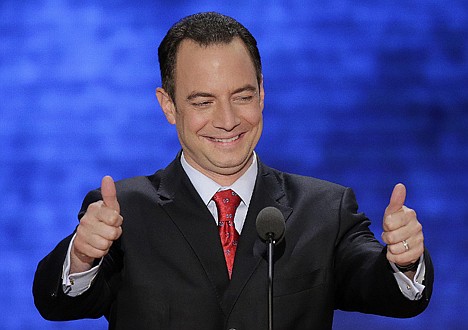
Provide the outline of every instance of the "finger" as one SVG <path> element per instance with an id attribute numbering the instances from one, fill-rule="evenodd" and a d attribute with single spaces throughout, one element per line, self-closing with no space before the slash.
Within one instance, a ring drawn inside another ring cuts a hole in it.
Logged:
<path id="1" fill-rule="evenodd" d="M 391 245 L 398 244 L 404 240 L 407 240 L 410 236 L 407 229 L 405 228 L 401 228 L 399 229 L 394 231 L 382 233 L 382 239 L 387 245 Z"/>
<path id="2" fill-rule="evenodd" d="M 385 232 L 393 231 L 398 229 L 409 224 L 409 223 L 413 221 L 417 221 L 416 213 L 413 209 L 403 206 L 399 211 L 391 214 L 386 215 L 383 222 L 383 228 Z"/>
<path id="3" fill-rule="evenodd" d="M 122 227 L 123 219 L 116 211 L 106 207 L 102 207 L 99 212 L 98 217 L 89 217 L 85 215 L 80 222 L 77 231 L 80 237 L 83 237 L 83 240 L 87 240 L 94 235 L 98 235 L 108 240 L 113 241 L 119 238 L 122 232 Z M 107 216 L 105 215 L 107 212 Z"/>
<path id="4" fill-rule="evenodd" d="M 422 226 L 417 219 L 415 211 L 404 206 L 402 211 L 388 216 L 384 221 L 384 227 L 385 231 L 382 233 L 382 237 L 383 241 L 387 244 L 395 244 L 409 238 L 417 235 L 422 232 Z"/>
<path id="5" fill-rule="evenodd" d="M 97 250 L 102 251 L 103 254 L 106 254 L 113 243 L 113 241 L 105 238 L 101 235 L 103 234 L 101 233 L 90 236 L 89 245 L 93 248 Z"/>
<path id="6" fill-rule="evenodd" d="M 388 248 L 386 256 L 389 261 L 401 266 L 403 266 L 416 262 L 424 252 L 424 244 L 418 244 L 414 246 L 410 246 L 409 250 L 403 253 L 397 254 L 393 254 Z"/>
<path id="7" fill-rule="evenodd" d="M 121 236 L 122 232 L 122 227 L 120 226 L 113 226 L 102 223 L 100 223 L 95 234 L 96 235 L 102 238 L 111 242 L 116 240 Z"/>
<path id="8" fill-rule="evenodd" d="M 104 255 L 108 253 L 104 250 L 96 248 L 96 236 L 93 234 L 88 234 L 87 233 L 85 237 L 82 233 L 82 229 L 79 226 L 77 230 L 77 235 L 73 243 L 73 251 L 80 261 L 91 263 L 94 258 L 100 258 L 104 256 Z"/>
<path id="9" fill-rule="evenodd" d="M 114 180 L 110 176 L 106 176 L 102 178 L 101 187 L 101 192 L 104 204 L 108 207 L 109 207 L 120 213 L 120 206 L 117 200 L 117 196 L 116 191 Z"/>
<path id="10" fill-rule="evenodd" d="M 413 246 L 414 248 L 413 241 L 409 239 L 407 239 L 396 243 L 387 245 L 387 249 L 391 254 L 396 255 L 402 254 L 407 252 L 410 248 L 410 246 Z"/>
<path id="11" fill-rule="evenodd" d="M 94 247 L 99 244 L 84 244 L 80 245 L 78 244 L 74 244 L 74 251 L 77 256 L 80 260 L 84 261 L 87 259 L 88 263 L 94 261 L 94 259 L 98 259 L 103 257 L 108 253 L 108 249 L 106 249 Z M 105 241 L 103 241 L 104 243 L 105 244 L 101 243 L 103 248 L 104 247 L 106 246 Z M 91 260 L 88 259 L 93 259 Z"/>
<path id="12" fill-rule="evenodd" d="M 404 205 L 406 197 L 406 188 L 403 184 L 399 183 L 394 187 L 389 204 L 386 209 L 385 216 L 395 213 L 402 209 L 403 205 Z"/>
<path id="13" fill-rule="evenodd" d="M 117 227 L 121 226 L 123 222 L 123 217 L 115 210 L 111 208 L 104 206 L 106 205 L 102 202 L 97 202 L 102 204 L 102 208 L 101 206 L 96 214 L 97 219 L 105 224 L 110 226 Z"/>
<path id="14" fill-rule="evenodd" d="M 398 222 L 402 218 L 398 218 L 398 212 L 403 211 L 404 204 L 406 197 L 406 189 L 403 184 L 399 183 L 394 188 L 391 195 L 389 203 L 385 210 L 383 220 L 383 228 L 384 232 L 396 229 L 400 226 Z M 396 217 L 395 220 L 391 218 Z"/>
<path id="15" fill-rule="evenodd" d="M 406 229 L 388 233 L 384 233 L 383 237 L 387 244 L 387 257 L 390 261 L 395 262 L 401 265 L 405 262 L 411 263 L 409 261 L 419 257 L 424 252 L 424 236 L 422 231 L 422 227 L 418 221 L 409 232 L 411 233 L 406 233 Z"/>
<path id="16" fill-rule="evenodd" d="M 121 236 L 122 231 L 121 227 L 115 228 L 117 227 L 108 226 L 103 223 L 99 223 L 95 230 L 91 232 L 86 232 L 86 230 L 79 226 L 77 229 L 77 235 L 74 241 L 75 250 L 80 253 L 87 256 L 97 258 L 104 256 L 108 251 L 114 240 Z"/>

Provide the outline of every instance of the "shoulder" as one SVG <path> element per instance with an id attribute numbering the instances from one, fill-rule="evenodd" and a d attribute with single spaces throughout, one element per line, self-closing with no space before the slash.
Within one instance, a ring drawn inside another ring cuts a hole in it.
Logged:
<path id="1" fill-rule="evenodd" d="M 137 176 L 123 179 L 116 182 L 116 188 L 119 193 L 128 192 L 151 189 L 154 190 L 154 183 L 158 183 L 157 175 L 155 175 L 159 172 L 154 173 L 156 174 L 145 176 Z"/>
<path id="2" fill-rule="evenodd" d="M 266 183 L 266 188 L 272 191 L 276 191 L 275 196 L 279 197 L 292 207 L 307 207 L 312 205 L 324 210 L 338 210 L 345 207 L 355 211 L 358 207 L 354 193 L 351 188 L 329 181 L 309 176 L 290 173 L 278 170 L 260 163 L 259 172 L 259 178 Z"/>
<path id="3" fill-rule="evenodd" d="M 137 199 L 141 199 L 143 197 L 149 198 L 155 200 L 153 201 L 159 200 L 159 191 L 161 183 L 161 172 L 164 170 L 158 170 L 155 174 L 144 176 L 137 176 L 123 179 L 116 182 L 117 196 L 119 200 L 126 201 Z"/>
<path id="4" fill-rule="evenodd" d="M 281 171 L 261 163 L 260 168 L 261 175 L 266 176 L 273 176 L 278 184 L 284 188 L 285 192 L 299 190 L 303 193 L 328 194 L 337 194 L 342 195 L 348 188 L 342 185 L 329 181 L 309 176 L 302 175 Z"/>

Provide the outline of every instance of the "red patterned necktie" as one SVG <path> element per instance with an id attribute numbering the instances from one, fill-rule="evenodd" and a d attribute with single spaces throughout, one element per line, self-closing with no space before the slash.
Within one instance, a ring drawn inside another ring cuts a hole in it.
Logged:
<path id="1" fill-rule="evenodd" d="M 232 271 L 239 235 L 235 228 L 234 217 L 236 210 L 240 203 L 240 198 L 233 190 L 229 189 L 228 190 L 218 191 L 212 198 L 216 204 L 218 213 L 218 226 L 220 237 L 224 252 L 227 267 L 229 275 L 229 278 L 231 278 Z"/>

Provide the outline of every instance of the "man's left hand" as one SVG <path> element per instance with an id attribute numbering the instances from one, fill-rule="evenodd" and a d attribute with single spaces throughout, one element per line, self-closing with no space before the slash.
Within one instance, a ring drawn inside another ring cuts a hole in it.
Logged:
<path id="1" fill-rule="evenodd" d="M 387 245 L 387 254 L 386 256 L 389 261 L 394 263 L 398 266 L 406 266 L 417 262 L 424 251 L 424 239 L 422 230 L 422 226 L 417 219 L 416 212 L 404 205 L 406 197 L 406 189 L 404 185 L 400 183 L 395 186 L 390 199 L 390 202 L 385 211 L 383 222 L 383 228 L 382 239 Z"/>

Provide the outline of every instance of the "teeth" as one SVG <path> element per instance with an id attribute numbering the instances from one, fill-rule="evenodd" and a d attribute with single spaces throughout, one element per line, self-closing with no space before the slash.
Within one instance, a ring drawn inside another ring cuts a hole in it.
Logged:
<path id="1" fill-rule="evenodd" d="M 233 137 L 229 139 L 216 139 L 218 138 L 212 139 L 217 142 L 227 143 L 232 142 L 238 139 L 239 137 L 240 136 L 236 136 L 234 137 Z"/>

